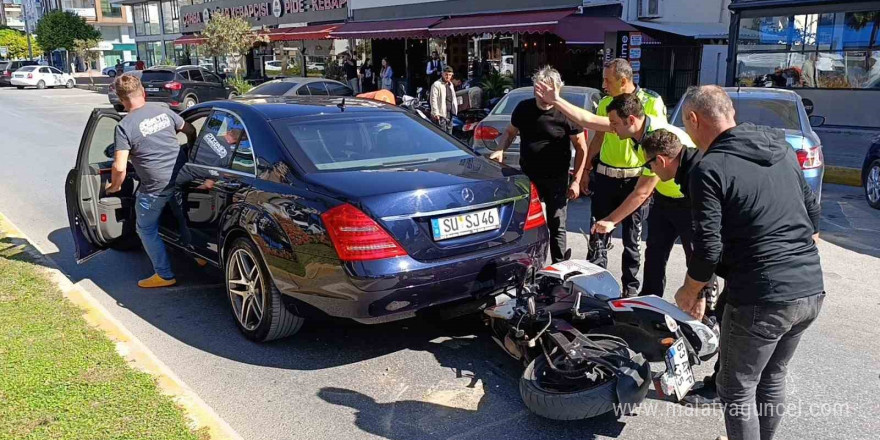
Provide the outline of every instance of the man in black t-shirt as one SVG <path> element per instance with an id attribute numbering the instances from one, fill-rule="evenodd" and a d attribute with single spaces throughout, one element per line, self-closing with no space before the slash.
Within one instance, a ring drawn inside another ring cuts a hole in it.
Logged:
<path id="1" fill-rule="evenodd" d="M 510 124 L 498 144 L 498 149 L 490 155 L 490 159 L 503 162 L 503 153 L 517 136 L 521 137 L 520 148 L 520 167 L 535 185 L 542 200 L 546 205 L 547 223 L 551 236 L 550 250 L 553 263 L 563 260 L 567 249 L 565 228 L 567 201 L 575 199 L 580 195 L 580 182 L 586 163 L 586 142 L 583 129 L 571 122 L 552 105 L 536 97 L 520 102 L 513 112 Z M 547 65 L 538 71 L 532 78 L 535 85 L 544 82 L 551 83 L 557 88 L 563 87 L 559 72 Z M 568 179 L 571 159 L 571 144 L 576 150 L 572 182 Z M 607 118 L 597 118 L 605 120 L 605 124 L 597 123 L 595 128 L 607 128 Z"/>
<path id="2" fill-rule="evenodd" d="M 352 89 L 355 95 L 361 93 L 360 88 L 359 73 L 355 62 L 350 56 L 346 56 L 345 61 L 343 66 L 346 76 L 347 81 L 349 85 Z"/>

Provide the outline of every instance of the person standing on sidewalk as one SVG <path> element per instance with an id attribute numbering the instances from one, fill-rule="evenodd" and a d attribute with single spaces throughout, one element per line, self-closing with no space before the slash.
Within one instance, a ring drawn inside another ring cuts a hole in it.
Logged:
<path id="1" fill-rule="evenodd" d="M 146 288 L 168 287 L 176 283 L 165 247 L 158 233 L 159 219 L 165 205 L 169 205 L 182 228 L 187 229 L 176 187 L 177 174 L 186 161 L 186 155 L 178 143 L 177 132 L 185 133 L 191 146 L 197 137 L 194 127 L 168 108 L 159 104 L 145 102 L 145 91 L 139 79 L 132 75 L 122 75 L 113 81 L 119 98 L 128 113 L 117 126 L 115 136 L 115 149 L 111 180 L 106 189 L 106 193 L 114 193 L 120 190 L 126 176 L 127 164 L 130 158 L 140 182 L 137 190 L 135 207 L 137 232 L 152 263 L 155 271 L 154 275 L 138 282 L 139 287 Z M 189 233 L 181 230 L 182 236 Z"/>
<path id="2" fill-rule="evenodd" d="M 443 130 L 450 134 L 453 132 L 453 126 L 452 119 L 457 113 L 458 108 L 455 88 L 452 82 L 453 74 L 453 69 L 448 66 L 443 70 L 442 76 L 432 84 L 430 95 L 431 117 Z"/>
<path id="3" fill-rule="evenodd" d="M 567 249 L 566 234 L 566 220 L 567 202 L 580 196 L 580 180 L 584 173 L 586 158 L 586 143 L 583 130 L 564 116 L 555 106 L 536 95 L 535 98 L 523 100 L 515 108 L 511 117 L 511 122 L 497 148 L 489 157 L 503 164 L 503 153 L 517 136 L 521 136 L 520 151 L 520 167 L 536 187 L 540 198 L 546 204 L 547 224 L 551 235 L 550 252 L 553 264 L 563 260 Z M 532 78 L 534 84 L 547 83 L 559 91 L 563 85 L 559 72 L 547 65 L 539 70 Z M 594 115 L 589 124 L 594 129 L 608 129 L 607 118 L 599 118 Z M 573 174 L 570 182 L 569 171 L 571 160 L 571 145 L 576 150 Z"/>
<path id="4" fill-rule="evenodd" d="M 635 189 L 643 170 L 643 162 L 631 139 L 621 139 L 613 130 L 605 133 L 597 133 L 591 141 L 587 156 L 587 171 L 581 181 L 583 193 L 588 194 L 592 191 L 592 219 L 597 220 L 604 219 L 620 206 Z M 600 101 L 595 115 L 560 98 L 558 108 L 566 117 L 582 126 L 595 116 L 608 116 L 608 107 L 614 98 L 625 93 L 634 95 L 642 104 L 644 114 L 648 115 L 658 124 L 667 124 L 666 108 L 660 96 L 652 91 L 641 88 L 634 84 L 632 68 L 628 61 L 618 58 L 607 63 L 603 72 L 603 87 L 609 95 Z M 643 220 L 647 213 L 647 206 L 643 205 L 621 220 L 624 251 L 622 261 L 622 283 L 624 296 L 636 296 L 639 291 L 640 241 Z M 590 181 L 590 174 L 597 157 L 599 161 L 595 168 L 596 174 L 594 183 Z M 538 92 L 558 96 L 558 91 L 542 89 Z"/>
<path id="5" fill-rule="evenodd" d="M 358 69 L 354 60 L 350 55 L 346 55 L 345 60 L 343 66 L 345 73 L 348 85 L 352 89 L 354 94 L 356 95 L 361 93 L 360 82 L 360 75 Z"/>
<path id="6" fill-rule="evenodd" d="M 819 228 L 820 206 L 805 180 L 796 157 L 782 130 L 750 124 L 736 125 L 733 104 L 726 92 L 718 86 L 703 86 L 690 89 L 682 102 L 683 121 L 687 132 L 704 154 L 689 176 L 688 190 L 690 194 L 694 227 L 694 250 L 688 265 L 688 275 L 675 297 L 678 306 L 698 319 L 702 318 L 706 302 L 699 293 L 715 272 L 726 279 L 726 304 L 722 321 L 717 389 L 725 409 L 725 421 L 728 438 L 735 440 L 771 440 L 785 412 L 784 399 L 787 367 L 804 333 L 819 314 L 825 297 L 820 258 L 816 244 Z"/>

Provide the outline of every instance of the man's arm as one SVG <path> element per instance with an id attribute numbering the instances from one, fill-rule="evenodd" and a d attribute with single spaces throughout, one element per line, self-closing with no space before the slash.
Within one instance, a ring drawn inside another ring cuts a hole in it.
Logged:
<path id="1" fill-rule="evenodd" d="M 574 173 L 574 178 L 570 185 L 568 193 L 568 198 L 571 200 L 578 198 L 580 194 L 580 186 L 583 175 L 586 168 L 587 148 L 585 136 L 583 132 L 570 136 L 571 142 L 575 150 Z"/>
<path id="2" fill-rule="evenodd" d="M 502 164 L 503 160 L 503 153 L 512 143 L 512 142 L 518 134 L 519 132 L 518 128 L 511 124 L 506 128 L 506 129 L 500 140 L 498 142 L 498 149 L 492 153 L 491 153 L 489 157 L 491 160 L 495 160 Z"/>
<path id="3" fill-rule="evenodd" d="M 811 187 L 807 183 L 803 175 L 803 173 L 798 170 L 797 175 L 802 188 L 805 206 L 813 226 L 813 236 L 814 240 L 818 239 L 821 213 L 821 207 L 813 192 Z"/>
<path id="4" fill-rule="evenodd" d="M 430 90 L 430 102 L 431 114 L 432 118 L 436 121 L 441 117 L 439 107 L 440 109 L 440 95 L 443 88 L 436 88 L 432 83 Z"/>
<path id="5" fill-rule="evenodd" d="M 114 162 L 112 166 L 111 177 L 111 181 L 109 185 L 106 189 L 106 193 L 115 193 L 121 190 L 121 187 L 126 177 L 128 157 L 129 155 L 129 150 L 116 150 L 114 154 Z"/>
<path id="6" fill-rule="evenodd" d="M 540 83 L 535 85 L 536 94 L 544 101 L 551 103 L 571 121 L 582 127 L 603 132 L 611 131 L 610 123 L 607 117 L 599 116 L 575 105 L 568 102 L 560 96 L 560 90 L 551 85 L 544 83 Z"/>
<path id="7" fill-rule="evenodd" d="M 656 176 L 646 176 L 642 175 L 638 180 L 635 188 L 627 197 L 621 205 L 605 218 L 596 222 L 593 227 L 593 233 L 607 234 L 611 232 L 617 224 L 618 224 L 637 209 L 642 206 L 647 199 L 653 192 L 660 179 Z"/>
<path id="8" fill-rule="evenodd" d="M 197 134 L 195 128 L 189 122 L 184 122 L 182 127 L 178 128 L 177 131 L 186 135 L 188 141 L 188 145 L 191 147 L 196 142 Z"/>
<path id="9" fill-rule="evenodd" d="M 432 65 L 432 61 L 428 61 L 426 69 L 426 74 L 428 74 L 429 75 L 433 73 Z"/>

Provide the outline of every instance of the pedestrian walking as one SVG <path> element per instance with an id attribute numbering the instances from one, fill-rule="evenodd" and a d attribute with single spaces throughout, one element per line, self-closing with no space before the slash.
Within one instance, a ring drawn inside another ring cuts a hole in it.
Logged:
<path id="1" fill-rule="evenodd" d="M 675 297 L 678 306 L 699 320 L 703 315 L 706 301 L 699 293 L 715 273 L 725 278 L 725 308 L 722 320 L 717 388 L 724 406 L 727 435 L 732 440 L 772 439 L 785 411 L 784 400 L 787 367 L 804 333 L 819 314 L 825 296 L 820 259 L 816 245 L 819 227 L 820 206 L 805 180 L 796 157 L 782 130 L 748 124 L 736 125 L 734 107 L 727 93 L 719 86 L 703 86 L 690 89 L 682 103 L 683 120 L 687 132 L 704 154 L 688 177 L 694 227 L 694 249 L 688 265 L 688 275 Z"/>
<path id="2" fill-rule="evenodd" d="M 624 203 L 635 189 L 643 172 L 644 161 L 634 146 L 632 139 L 622 139 L 613 131 L 596 134 L 590 143 L 587 159 L 587 172 L 581 182 L 584 193 L 591 194 L 592 222 L 605 219 Z M 611 61 L 605 66 L 603 73 L 603 88 L 610 94 L 599 102 L 596 115 L 590 113 L 583 109 L 560 100 L 559 110 L 576 122 L 585 116 L 608 116 L 608 107 L 614 98 L 625 93 L 634 95 L 642 103 L 644 114 L 650 116 L 654 124 L 666 124 L 666 109 L 661 97 L 653 91 L 643 89 L 634 84 L 632 69 L 628 61 L 619 58 Z M 647 205 L 641 205 L 620 221 L 623 241 L 622 276 L 623 292 L 625 296 L 635 296 L 639 293 L 640 241 L 643 220 L 647 215 Z M 589 172 L 596 171 L 595 180 L 591 182 Z M 598 165 L 593 166 L 598 156 Z"/>
<path id="3" fill-rule="evenodd" d="M 373 72 L 373 67 L 370 59 L 366 58 L 365 62 L 361 65 L 360 70 L 360 74 L 362 85 L 361 89 L 362 93 L 376 91 L 375 82 L 375 76 Z"/>
<path id="4" fill-rule="evenodd" d="M 177 133 L 185 133 L 191 146 L 196 140 L 196 130 L 176 113 L 161 104 L 145 102 L 145 92 L 139 78 L 132 75 L 121 75 L 113 82 L 120 100 L 128 113 L 118 124 L 115 135 L 115 152 L 110 182 L 105 191 L 110 194 L 120 191 L 125 178 L 129 158 L 140 181 L 137 191 L 135 205 L 137 232 L 152 263 L 155 274 L 138 282 L 139 287 L 146 288 L 168 287 L 176 283 L 166 250 L 158 231 L 160 215 L 167 203 L 178 221 L 185 242 L 189 234 L 176 185 L 177 175 L 186 161 L 186 155 L 178 143 Z"/>
<path id="5" fill-rule="evenodd" d="M 356 64 L 352 57 L 346 54 L 343 66 L 349 88 L 350 86 L 354 93 L 356 95 L 361 93 L 360 84 L 360 75 Z"/>
<path id="6" fill-rule="evenodd" d="M 551 236 L 550 247 L 551 258 L 554 263 L 564 260 L 567 248 L 565 227 L 568 201 L 580 196 L 580 180 L 584 173 L 586 157 L 586 142 L 583 130 L 570 120 L 551 102 L 535 94 L 537 97 L 521 101 L 513 110 L 511 121 L 498 145 L 498 149 L 490 155 L 490 159 L 503 163 L 503 154 L 515 137 L 520 136 L 520 167 L 534 184 L 541 199 L 546 204 L 547 224 Z M 545 66 L 536 72 L 532 79 L 534 84 L 548 83 L 553 90 L 560 90 L 563 85 L 559 72 L 551 67 Z M 569 174 L 572 146 L 575 151 L 574 172 L 570 181 Z M 602 125 L 595 120 L 591 123 L 591 128 L 603 127 L 607 130 L 607 119 Z"/>
<path id="7" fill-rule="evenodd" d="M 392 68 L 388 62 L 387 58 L 382 58 L 381 62 L 380 81 L 381 81 L 380 85 L 382 89 L 388 90 L 393 92 L 393 72 Z"/>
<path id="8" fill-rule="evenodd" d="M 430 99 L 431 115 L 432 119 L 445 131 L 451 135 L 453 131 L 453 118 L 458 112 L 458 107 L 455 89 L 452 80 L 454 75 L 452 67 L 447 66 L 443 71 L 442 76 L 432 84 L 429 99 Z"/>
<path id="9" fill-rule="evenodd" d="M 116 75 L 122 75 L 124 72 L 124 65 L 122 59 L 120 59 L 122 58 L 118 59 L 116 65 L 115 63 L 114 69 L 116 73 Z"/>

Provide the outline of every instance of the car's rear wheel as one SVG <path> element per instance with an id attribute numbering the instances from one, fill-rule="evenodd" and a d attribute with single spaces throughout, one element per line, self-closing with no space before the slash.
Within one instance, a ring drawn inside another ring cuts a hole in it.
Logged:
<path id="1" fill-rule="evenodd" d="M 227 99 L 231 100 L 237 97 L 239 95 L 235 92 L 231 92 L 228 97 Z"/>
<path id="2" fill-rule="evenodd" d="M 193 96 L 192 95 L 188 95 L 183 101 L 182 106 L 184 110 L 189 108 L 197 104 L 198 103 L 197 99 Z"/>
<path id="3" fill-rule="evenodd" d="M 880 159 L 879 159 L 872 162 L 868 169 L 865 179 L 864 186 L 866 199 L 869 205 L 876 209 L 880 209 Z"/>
<path id="4" fill-rule="evenodd" d="M 75 83 L 73 79 L 69 79 L 71 80 L 68 80 L 65 86 L 67 87 L 65 88 L 72 89 L 75 85 Z"/>
<path id="5" fill-rule="evenodd" d="M 37 89 L 45 89 L 46 87 L 46 83 L 42 80 L 40 80 L 37 84 Z"/>
<path id="6" fill-rule="evenodd" d="M 255 245 L 248 238 L 236 238 L 226 253 L 225 275 L 227 291 L 238 327 L 247 338 L 259 342 L 263 342 L 290 336 L 297 332 L 305 320 L 289 311 L 282 302 L 281 294 L 275 285 Z"/>

